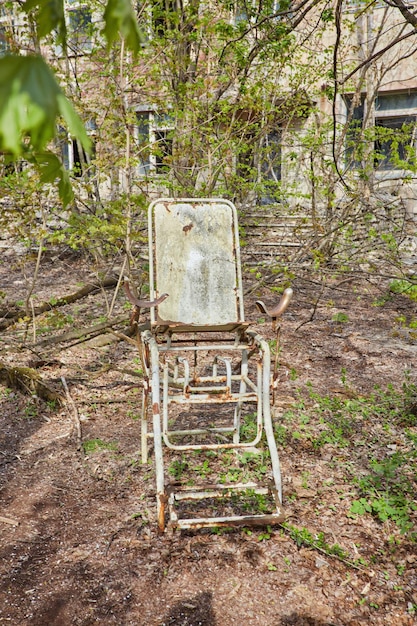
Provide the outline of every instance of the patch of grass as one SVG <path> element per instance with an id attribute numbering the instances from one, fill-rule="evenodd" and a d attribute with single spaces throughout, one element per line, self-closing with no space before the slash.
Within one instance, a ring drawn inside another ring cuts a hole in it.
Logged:
<path id="1" fill-rule="evenodd" d="M 269 540 L 272 536 L 272 531 L 270 526 L 268 525 L 265 531 L 260 532 L 258 536 L 258 541 L 260 542 Z"/>
<path id="2" fill-rule="evenodd" d="M 269 465 L 268 461 L 269 457 L 269 451 L 265 450 L 258 453 L 253 453 L 245 450 L 240 456 L 239 460 L 244 469 L 244 474 L 243 479 L 248 480 L 253 479 L 262 481 L 267 473 Z"/>
<path id="3" fill-rule="evenodd" d="M 95 439 L 85 440 L 82 445 L 85 454 L 93 453 L 98 450 L 113 450 L 113 451 L 117 450 L 118 444 L 114 442 L 106 442 L 98 438 Z"/>
<path id="4" fill-rule="evenodd" d="M 389 384 L 385 390 L 377 386 L 368 396 L 360 396 L 348 385 L 346 370 L 342 374 L 342 383 L 347 392 L 335 395 L 322 395 L 313 390 L 311 384 L 307 385 L 308 399 L 299 402 L 286 417 L 288 423 L 280 426 L 279 430 L 288 442 L 295 446 L 300 442 L 309 443 L 305 447 L 313 452 L 326 444 L 343 451 L 342 455 L 346 462 L 345 480 L 351 484 L 353 500 L 348 516 L 372 515 L 381 522 L 391 521 L 411 541 L 417 540 L 415 528 L 417 505 L 415 498 L 417 487 L 416 459 L 417 455 L 417 387 L 411 383 L 407 371 L 402 387 L 398 389 Z M 307 475 L 302 475 L 303 483 L 307 484 Z M 340 469 L 341 457 L 336 461 Z"/>
<path id="5" fill-rule="evenodd" d="M 170 465 L 168 469 L 168 473 L 176 479 L 178 480 L 182 477 L 183 473 L 187 470 L 189 466 L 187 461 L 186 461 L 184 457 L 183 458 L 179 460 L 179 459 L 173 461 Z"/>
<path id="6" fill-rule="evenodd" d="M 67 314 L 60 310 L 55 309 L 46 313 L 43 318 L 44 323 L 40 329 L 42 332 L 46 332 L 52 329 L 61 329 L 68 325 L 73 323 L 74 319 L 72 315 Z"/>
<path id="7" fill-rule="evenodd" d="M 350 554 L 337 543 L 329 544 L 325 539 L 323 531 L 313 535 L 306 527 L 298 528 L 286 522 L 282 524 L 282 525 L 289 534 L 289 535 L 295 542 L 298 547 L 306 546 L 308 547 L 315 548 L 329 556 L 333 556 L 343 561 L 357 566 L 364 564 L 362 559 L 351 559 Z"/>
<path id="8" fill-rule="evenodd" d="M 240 435 L 241 441 L 249 441 L 253 440 L 256 436 L 257 432 L 257 417 L 256 413 L 251 413 L 244 416 L 241 423 L 240 430 Z"/>
<path id="9" fill-rule="evenodd" d="M 391 281 L 389 285 L 389 289 L 392 293 L 404 295 L 408 297 L 413 301 L 417 301 L 417 284 L 410 281 L 406 279 L 396 279 Z"/>
<path id="10" fill-rule="evenodd" d="M 29 420 L 37 417 L 38 415 L 38 405 L 34 402 L 28 402 L 25 407 L 24 410 L 23 414 L 23 418 Z"/>
<path id="11" fill-rule="evenodd" d="M 340 312 L 338 312 L 332 316 L 332 321 L 339 323 L 345 323 L 349 321 L 349 318 L 347 314 Z"/>
<path id="12" fill-rule="evenodd" d="M 414 525 L 413 514 L 417 509 L 417 505 L 414 501 L 417 475 L 415 471 L 410 473 L 410 467 L 415 464 L 415 459 L 417 455 L 417 448 L 404 452 L 397 452 L 381 460 L 371 459 L 369 464 L 371 472 L 364 477 L 355 480 L 358 486 L 361 497 L 353 501 L 348 515 L 354 517 L 368 513 L 373 515 L 382 522 L 389 520 L 393 521 L 399 528 L 402 534 L 409 534 L 410 538 L 417 539 L 417 532 L 413 532 Z"/>

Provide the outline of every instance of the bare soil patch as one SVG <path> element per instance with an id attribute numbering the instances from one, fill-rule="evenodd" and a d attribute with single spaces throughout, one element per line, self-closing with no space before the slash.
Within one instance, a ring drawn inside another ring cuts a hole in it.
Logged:
<path id="1" fill-rule="evenodd" d="M 360 495 L 353 477 L 368 474 L 370 456 L 379 455 L 380 460 L 406 447 L 405 432 L 417 435 L 416 424 L 409 420 L 404 425 L 397 415 L 390 426 L 375 414 L 352 414 L 352 429 L 342 423 L 341 439 L 323 438 L 339 415 L 333 403 L 324 413 L 318 397 L 357 401 L 373 393 L 383 395 L 389 384 L 400 393 L 407 371 L 408 385 L 416 384 L 415 362 L 417 345 L 406 324 L 417 317 L 416 304 L 402 295 L 387 297 L 387 280 L 376 284 L 353 278 L 347 282 L 333 280 L 324 289 L 310 276 L 294 280 L 295 298 L 283 321 L 279 393 L 274 410 L 284 482 L 284 495 L 289 525 L 321 537 L 323 546 L 339 546 L 345 555 L 341 559 L 296 539 L 286 528 L 240 530 L 225 532 L 202 531 L 160 535 L 156 531 L 153 463 L 143 466 L 139 458 L 140 377 L 134 375 L 138 360 L 134 347 L 108 336 L 41 347 L 35 345 L 41 338 L 100 322 L 111 302 L 114 290 L 92 294 L 82 300 L 43 314 L 34 323 L 24 320 L 8 327 L 0 337 L 1 360 L 8 365 L 36 365 L 44 380 L 61 392 L 63 376 L 79 414 L 83 446 L 79 447 L 71 406 L 45 402 L 4 384 L 0 385 L 0 624 L 43 626 L 89 625 L 148 626 L 302 626 L 411 625 L 417 622 L 417 553 L 411 533 L 402 534 L 392 517 L 383 522 L 369 513 L 350 517 L 350 506 Z M 39 302 L 71 293 L 94 276 L 83 258 L 59 256 L 45 260 L 34 293 Z M 0 261 L 0 282 L 4 301 L 24 300 L 34 263 L 9 254 Z M 250 300 L 260 296 L 271 303 L 275 296 L 266 288 L 247 297 L 247 316 L 263 334 L 272 339 L 271 329 L 262 323 Z M 129 314 L 122 294 L 118 295 L 113 315 Z M 408 478 L 415 489 L 416 474 L 411 472 Z M 417 520 L 411 511 L 411 525 Z"/>

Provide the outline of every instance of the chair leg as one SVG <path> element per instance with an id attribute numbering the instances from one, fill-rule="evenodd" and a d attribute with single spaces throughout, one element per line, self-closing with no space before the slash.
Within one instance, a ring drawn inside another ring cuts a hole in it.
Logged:
<path id="1" fill-rule="evenodd" d="M 272 424 L 270 404 L 270 381 L 271 375 L 270 352 L 268 343 L 259 335 L 252 334 L 255 341 L 259 346 L 262 352 L 262 379 L 260 392 L 262 396 L 263 421 L 265 433 L 270 454 L 274 483 L 279 501 L 279 505 L 282 505 L 282 485 L 280 463 Z"/>
<path id="2" fill-rule="evenodd" d="M 144 388 L 142 394 L 141 420 L 141 456 L 142 464 L 146 464 L 148 461 L 148 420 L 148 408 L 149 394 L 148 389 Z"/>
<path id="3" fill-rule="evenodd" d="M 236 405 L 234 415 L 234 429 L 233 442 L 237 445 L 240 441 L 240 429 L 241 417 L 243 402 L 239 401 Z M 242 396 L 246 391 L 247 386 L 244 379 L 248 376 L 248 359 L 247 352 L 245 349 L 242 353 L 241 366 L 241 379 L 240 383 L 239 392 Z"/>
<path id="4" fill-rule="evenodd" d="M 152 404 L 153 435 L 156 472 L 157 512 L 158 526 L 161 533 L 165 528 L 165 512 L 168 499 L 165 491 L 164 470 L 162 447 L 161 413 L 160 408 L 160 386 L 159 363 L 159 356 L 157 344 L 155 340 L 149 332 L 145 339 L 148 343 L 150 348 L 151 364 L 151 372 L 152 380 L 151 384 Z"/>
<path id="5" fill-rule="evenodd" d="M 262 387 L 263 403 L 263 413 L 264 427 L 270 455 L 274 482 L 279 500 L 279 504 L 282 504 L 282 487 L 280 463 L 272 423 L 270 405 L 270 366 L 269 345 L 268 350 L 263 356 L 264 361 Z"/>

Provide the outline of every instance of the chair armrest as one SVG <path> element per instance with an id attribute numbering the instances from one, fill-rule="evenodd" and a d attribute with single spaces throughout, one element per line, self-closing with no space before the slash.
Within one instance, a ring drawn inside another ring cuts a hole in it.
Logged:
<path id="1" fill-rule="evenodd" d="M 129 283 L 129 279 L 125 277 L 124 282 L 124 289 L 127 297 L 131 304 L 138 308 L 150 308 L 158 306 L 161 303 L 169 296 L 165 293 L 158 298 L 151 301 L 144 300 L 138 299 L 133 295 L 130 289 Z"/>
<path id="2" fill-rule="evenodd" d="M 255 303 L 259 310 L 263 313 L 269 316 L 274 321 L 284 313 L 288 307 L 293 294 L 293 288 L 286 288 L 278 304 L 271 308 L 267 308 L 263 302 L 259 300 Z"/>

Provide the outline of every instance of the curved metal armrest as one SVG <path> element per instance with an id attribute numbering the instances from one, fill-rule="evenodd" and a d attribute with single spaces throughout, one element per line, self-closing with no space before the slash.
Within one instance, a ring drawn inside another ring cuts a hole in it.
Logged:
<path id="1" fill-rule="evenodd" d="M 272 308 L 267 308 L 263 302 L 259 300 L 255 303 L 260 311 L 265 314 L 272 318 L 273 322 L 284 313 L 288 307 L 288 306 L 293 294 L 293 288 L 286 288 L 280 300 L 277 305 Z"/>
<path id="2" fill-rule="evenodd" d="M 128 299 L 131 303 L 133 305 L 137 308 L 150 308 L 158 306 L 161 303 L 169 296 L 165 293 L 158 298 L 151 301 L 144 300 L 138 299 L 133 295 L 130 289 L 129 283 L 129 279 L 125 277 L 124 282 L 124 288 L 126 295 Z"/>

